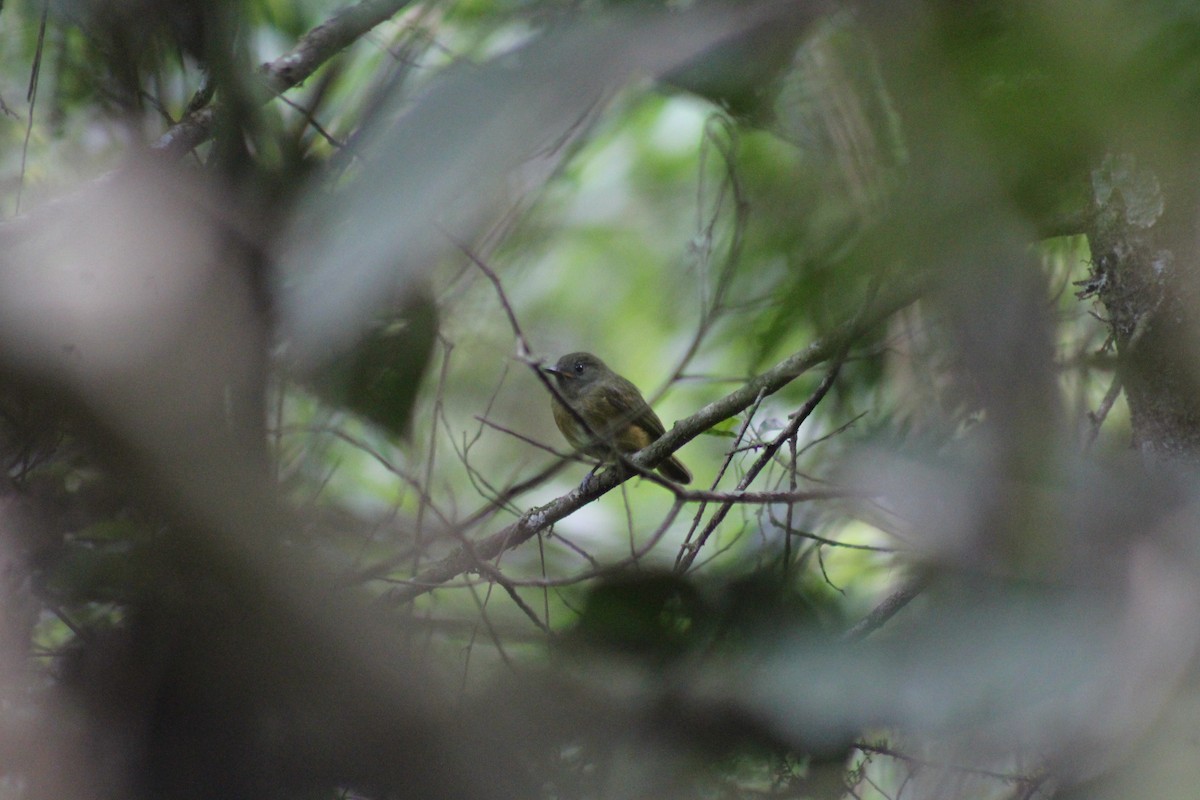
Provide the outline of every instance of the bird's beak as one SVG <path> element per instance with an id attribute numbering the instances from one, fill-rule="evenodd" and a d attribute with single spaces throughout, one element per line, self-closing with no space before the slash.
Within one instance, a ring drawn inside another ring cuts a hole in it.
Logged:
<path id="1" fill-rule="evenodd" d="M 570 374 L 555 367 L 548 366 L 540 367 L 541 371 L 547 373 L 560 377 L 565 377 Z"/>

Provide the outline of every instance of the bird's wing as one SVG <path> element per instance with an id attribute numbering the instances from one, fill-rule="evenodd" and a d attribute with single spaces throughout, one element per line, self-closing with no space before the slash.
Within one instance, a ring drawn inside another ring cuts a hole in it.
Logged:
<path id="1" fill-rule="evenodd" d="M 642 397 L 640 393 L 633 384 L 624 378 L 620 377 L 625 393 L 605 392 L 605 399 L 624 419 L 646 431 L 650 436 L 652 442 L 665 434 L 665 428 L 660 419 Z M 636 402 L 630 403 L 624 398 L 636 398 Z"/>

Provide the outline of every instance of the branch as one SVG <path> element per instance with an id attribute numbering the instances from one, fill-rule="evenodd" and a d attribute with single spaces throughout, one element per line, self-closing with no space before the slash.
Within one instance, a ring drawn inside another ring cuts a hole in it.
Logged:
<path id="1" fill-rule="evenodd" d="M 843 634 L 846 641 L 859 641 L 881 627 L 919 595 L 930 585 L 932 578 L 929 574 L 920 576 L 891 594 L 865 617 Z"/>
<path id="2" fill-rule="evenodd" d="M 714 425 L 750 407 L 762 395 L 773 394 L 807 371 L 829 359 L 881 321 L 916 299 L 920 293 L 919 283 L 907 283 L 877 300 L 869 310 L 758 376 L 727 396 L 706 406 L 695 414 L 678 422 L 662 437 L 629 459 L 635 469 L 651 469 L 680 447 Z M 395 604 L 408 602 L 459 575 L 477 568 L 478 559 L 490 559 L 521 544 L 560 520 L 598 498 L 629 478 L 632 474 L 621 469 L 609 469 L 585 480 L 580 486 L 548 504 L 530 509 L 505 528 L 474 543 L 470 552 L 461 546 L 449 555 L 431 565 L 405 584 L 388 592 L 382 601 Z"/>
<path id="3" fill-rule="evenodd" d="M 412 0 L 361 0 L 356 4 L 342 8 L 325 21 L 305 34 L 291 50 L 260 68 L 260 75 L 272 95 L 277 95 L 302 83 L 327 61 L 376 26 L 387 20 L 409 4 Z M 216 111 L 210 106 L 189 114 L 161 136 L 152 149 L 171 159 L 181 158 L 212 136 Z"/>
<path id="4" fill-rule="evenodd" d="M 785 429 L 769 443 L 739 481 L 736 492 L 744 492 L 766 466 L 773 461 L 776 453 L 783 443 L 791 440 L 832 386 L 840 370 L 848 344 L 842 347 L 825 377 L 798 413 L 794 414 Z M 709 520 L 700 534 L 693 542 L 689 537 L 681 547 L 675 562 L 675 570 L 682 574 L 690 568 L 702 547 L 734 506 L 733 502 L 725 501 Z"/>
<path id="5" fill-rule="evenodd" d="M 1000 772 L 966 765 L 923 759 L 903 753 L 880 743 L 856 742 L 854 748 L 866 754 L 880 755 L 910 764 L 915 768 L 930 768 L 953 771 L 981 776 L 1009 783 L 1024 785 L 1034 781 L 1037 786 L 1044 782 L 1045 776 Z"/>
<path id="6" fill-rule="evenodd" d="M 874 494 L 852 489 L 824 489 L 804 491 L 749 491 L 742 489 L 733 491 L 695 490 L 677 488 L 668 481 L 660 482 L 684 501 L 699 501 L 735 504 L 793 504 L 815 500 L 828 499 L 874 497 Z"/>

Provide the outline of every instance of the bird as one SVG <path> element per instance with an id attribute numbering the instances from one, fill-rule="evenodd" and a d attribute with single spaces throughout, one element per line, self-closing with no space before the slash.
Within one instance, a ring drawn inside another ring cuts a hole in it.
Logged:
<path id="1" fill-rule="evenodd" d="M 558 392 L 552 395 L 552 410 L 555 423 L 568 442 L 577 450 L 602 461 L 614 461 L 616 453 L 626 454 L 641 450 L 664 435 L 666 428 L 632 382 L 613 371 L 599 358 L 587 352 L 576 352 L 562 356 L 553 367 L 542 367 L 543 371 L 553 376 Z M 662 475 L 677 483 L 686 484 L 693 480 L 690 471 L 673 455 L 656 467 Z"/>

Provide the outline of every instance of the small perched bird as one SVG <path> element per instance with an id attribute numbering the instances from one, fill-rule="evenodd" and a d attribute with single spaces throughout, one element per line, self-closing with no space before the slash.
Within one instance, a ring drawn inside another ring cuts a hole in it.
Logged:
<path id="1" fill-rule="evenodd" d="M 579 451 L 603 461 L 613 461 L 614 451 L 632 453 L 644 448 L 665 434 L 664 426 L 633 383 L 614 372 L 597 357 L 584 351 L 562 356 L 554 367 L 544 367 L 544 371 L 554 376 L 560 394 L 587 424 L 586 429 L 557 396 L 552 397 L 552 411 L 557 426 L 569 443 Z M 658 471 L 671 480 L 685 484 L 692 480 L 691 472 L 673 455 L 657 467 Z"/>

